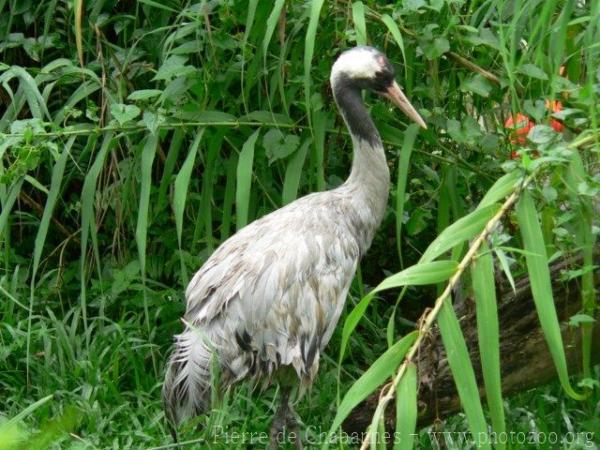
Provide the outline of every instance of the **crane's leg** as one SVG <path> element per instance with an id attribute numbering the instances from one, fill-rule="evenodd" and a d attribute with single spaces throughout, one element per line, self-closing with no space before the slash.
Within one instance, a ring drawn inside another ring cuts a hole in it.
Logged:
<path id="1" fill-rule="evenodd" d="M 287 419 L 286 426 L 289 430 L 290 439 L 293 443 L 296 450 L 302 450 L 302 443 L 300 433 L 300 421 L 298 416 L 292 406 L 288 404 L 288 414 Z M 293 435 L 293 440 L 291 439 Z"/>
<path id="2" fill-rule="evenodd" d="M 281 392 L 280 404 L 275 414 L 270 431 L 270 441 L 269 450 L 277 450 L 282 443 L 283 445 L 285 437 L 284 431 L 288 431 L 290 439 L 291 441 L 293 437 L 293 442 L 296 450 L 302 450 L 302 445 L 300 437 L 300 423 L 296 414 L 289 402 L 290 391 L 290 387 L 282 387 Z"/>

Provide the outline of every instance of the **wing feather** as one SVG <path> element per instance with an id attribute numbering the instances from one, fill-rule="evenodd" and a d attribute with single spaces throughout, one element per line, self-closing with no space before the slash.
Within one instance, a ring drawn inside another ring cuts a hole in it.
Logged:
<path id="1" fill-rule="evenodd" d="M 339 317 L 360 256 L 360 248 L 338 217 L 332 216 L 329 206 L 319 208 L 309 203 L 312 209 L 307 211 L 302 202 L 296 202 L 294 208 L 284 208 L 248 225 L 220 246 L 192 279 L 186 291 L 187 303 L 186 320 L 210 336 L 222 365 L 230 370 L 232 381 L 244 378 L 254 370 L 258 371 L 257 375 L 271 374 L 281 365 L 292 365 L 300 378 L 312 379 L 317 370 L 320 352 L 330 339 Z"/>

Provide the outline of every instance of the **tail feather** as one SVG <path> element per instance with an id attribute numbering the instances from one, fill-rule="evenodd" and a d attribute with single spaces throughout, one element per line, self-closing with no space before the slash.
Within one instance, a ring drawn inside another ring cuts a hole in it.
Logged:
<path id="1" fill-rule="evenodd" d="M 200 414 L 208 409 L 211 399 L 211 364 L 212 352 L 198 331 L 188 329 L 179 335 L 175 336 L 175 347 L 168 362 L 162 393 L 166 416 L 176 429 L 184 419 Z"/>

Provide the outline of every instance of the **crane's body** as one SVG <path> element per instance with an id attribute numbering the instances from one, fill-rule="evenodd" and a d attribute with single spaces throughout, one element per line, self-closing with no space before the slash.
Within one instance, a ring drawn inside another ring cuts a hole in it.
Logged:
<path id="1" fill-rule="evenodd" d="M 310 386 L 317 371 L 320 353 L 327 344 L 339 319 L 351 282 L 361 257 L 367 250 L 383 217 L 387 202 L 390 178 L 382 143 L 372 121 L 362 103 L 360 92 L 363 87 L 347 74 L 350 69 L 361 75 L 370 70 L 365 61 L 388 70 L 390 65 L 382 54 L 371 48 L 358 48 L 347 52 L 335 63 L 341 68 L 332 72 L 332 84 L 335 98 L 352 135 L 354 151 L 352 171 L 347 181 L 336 189 L 307 195 L 249 224 L 227 240 L 214 252 L 189 283 L 186 293 L 187 306 L 184 321 L 187 329 L 175 338 L 175 350 L 170 360 L 163 392 L 168 415 L 176 425 L 185 417 L 201 413 L 209 406 L 211 383 L 211 360 L 218 368 L 221 388 L 245 379 L 268 382 L 278 379 L 281 372 L 295 372 L 301 386 Z M 283 423 L 289 422 L 288 406 L 282 407 Z M 385 90 L 393 81 L 393 73 L 383 81 Z M 364 57 L 363 65 L 357 56 Z"/>

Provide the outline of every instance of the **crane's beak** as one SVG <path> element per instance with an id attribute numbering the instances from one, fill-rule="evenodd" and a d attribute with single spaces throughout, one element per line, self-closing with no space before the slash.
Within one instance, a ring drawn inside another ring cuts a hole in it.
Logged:
<path id="1" fill-rule="evenodd" d="M 423 128 L 425 129 L 427 128 L 426 124 L 423 119 L 417 111 L 404 94 L 399 86 L 395 80 L 393 83 L 387 90 L 383 95 L 402 110 L 407 116 Z"/>

